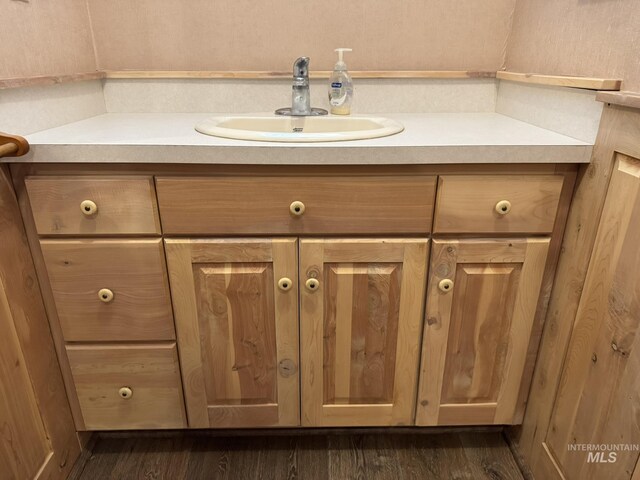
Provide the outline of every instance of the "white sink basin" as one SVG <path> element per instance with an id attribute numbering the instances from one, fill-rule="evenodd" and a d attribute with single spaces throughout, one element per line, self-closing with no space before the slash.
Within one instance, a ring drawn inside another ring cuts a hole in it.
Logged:
<path id="1" fill-rule="evenodd" d="M 404 131 L 403 125 L 394 120 L 382 117 L 368 116 L 347 116 L 343 117 L 335 116 L 307 117 L 273 116 L 222 116 L 210 118 L 202 122 L 195 127 L 198 132 L 205 134 L 219 137 L 243 140 L 278 142 L 322 142 L 355 140 L 377 138 L 391 135 Z"/>

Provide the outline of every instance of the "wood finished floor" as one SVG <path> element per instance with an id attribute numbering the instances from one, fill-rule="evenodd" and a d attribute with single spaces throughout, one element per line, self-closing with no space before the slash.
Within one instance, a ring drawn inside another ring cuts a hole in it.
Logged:
<path id="1" fill-rule="evenodd" d="M 198 435 L 177 435 L 165 437 L 143 437 L 127 438 L 99 437 L 93 449 L 93 453 L 81 471 L 77 469 L 71 478 L 79 480 L 126 479 L 158 480 L 162 479 L 181 480 L 218 479 L 241 480 L 249 479 L 376 480 L 453 479 L 494 480 L 523 478 L 507 445 L 500 433 L 419 434 L 311 435 L 289 436 L 249 436 L 217 437 Z"/>

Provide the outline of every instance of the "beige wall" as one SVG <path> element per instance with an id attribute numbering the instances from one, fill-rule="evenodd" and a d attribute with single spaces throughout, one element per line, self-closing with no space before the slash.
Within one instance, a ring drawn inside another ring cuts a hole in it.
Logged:
<path id="1" fill-rule="evenodd" d="M 334 62 L 333 48 L 350 46 L 355 50 L 348 58 L 350 68 L 361 70 L 390 69 L 459 70 L 496 70 L 502 67 L 515 0 L 265 0 L 88 0 L 96 43 L 99 69 L 204 70 L 289 70 L 294 59 L 301 55 L 311 56 L 311 69 L 330 69 Z"/>
<path id="2" fill-rule="evenodd" d="M 312 69 L 329 69 L 333 64 L 335 46 L 348 46 L 356 50 L 347 58 L 353 70 L 398 69 L 451 70 L 498 70 L 504 65 L 511 71 L 624 78 L 623 89 L 640 91 L 640 0 L 454 0 L 190 0 L 0 0 L 3 25 L 0 29 L 0 78 L 81 73 L 98 69 L 201 70 L 289 70 L 294 58 L 300 55 L 312 56 Z"/>
<path id="3" fill-rule="evenodd" d="M 85 0 L 0 0 L 0 18 L 2 22 L 0 29 L 0 78 L 46 75 L 60 75 L 95 71 L 96 66 L 88 14 Z"/>
<path id="4" fill-rule="evenodd" d="M 624 78 L 624 90 L 640 91 L 640 0 L 517 0 L 512 32 L 507 53 L 506 65 L 508 70 L 523 72 Z"/>

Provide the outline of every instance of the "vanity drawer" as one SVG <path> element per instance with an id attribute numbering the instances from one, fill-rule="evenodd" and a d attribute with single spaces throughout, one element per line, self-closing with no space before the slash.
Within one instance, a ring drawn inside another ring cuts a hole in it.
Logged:
<path id="1" fill-rule="evenodd" d="M 466 175 L 444 175 L 439 178 L 433 233 L 508 233 L 547 234 L 552 232 L 564 179 L 563 175 L 504 175 L 500 176 Z"/>
<path id="2" fill-rule="evenodd" d="M 41 240 L 41 246 L 65 341 L 124 341 L 147 340 L 171 340 L 175 338 L 171 304 L 163 248 L 160 239 L 144 240 Z"/>
<path id="3" fill-rule="evenodd" d="M 66 350 L 86 430 L 142 429 L 181 428 L 187 427 L 176 346 L 174 342 L 170 344 L 125 345 L 67 345 Z"/>
<path id="4" fill-rule="evenodd" d="M 152 177 L 140 176 L 105 177 L 101 176 L 83 176 L 73 177 L 38 176 L 25 178 L 25 182 L 38 235 L 79 235 L 86 236 L 108 234 L 160 234 L 160 227 Z"/>
<path id="5" fill-rule="evenodd" d="M 430 232 L 435 191 L 435 176 L 411 176 L 270 177 L 211 177 L 207 178 L 163 177 L 157 178 L 156 185 L 163 229 L 166 234 L 305 234 L 363 234 L 367 233 L 394 234 L 422 234 Z"/>

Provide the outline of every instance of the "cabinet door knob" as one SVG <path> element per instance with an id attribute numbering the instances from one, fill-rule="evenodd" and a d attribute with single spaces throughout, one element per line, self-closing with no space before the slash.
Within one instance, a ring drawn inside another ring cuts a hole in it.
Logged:
<path id="1" fill-rule="evenodd" d="M 511 209 L 511 204 L 512 203 L 507 200 L 501 200 L 496 204 L 495 209 L 496 212 L 501 215 L 506 215 Z"/>
<path id="2" fill-rule="evenodd" d="M 454 283 L 452 280 L 448 279 L 444 279 L 439 282 L 438 286 L 441 291 L 446 293 L 447 292 L 451 291 L 453 289 Z"/>
<path id="3" fill-rule="evenodd" d="M 103 302 L 106 303 L 110 303 L 114 298 L 114 294 L 112 290 L 105 288 L 99 290 L 98 295 L 99 299 Z"/>
<path id="4" fill-rule="evenodd" d="M 303 202 L 299 201 L 293 201 L 290 206 L 290 213 L 296 216 L 301 216 L 304 214 L 305 210 L 305 206 Z"/>
<path id="5" fill-rule="evenodd" d="M 82 212 L 85 216 L 90 217 L 98 213 L 98 207 L 96 203 L 90 200 L 85 200 L 81 202 L 80 207 Z"/>
<path id="6" fill-rule="evenodd" d="M 119 389 L 118 393 L 121 398 L 125 399 L 129 399 L 132 397 L 133 393 L 132 389 L 128 387 L 123 387 Z"/>
<path id="7" fill-rule="evenodd" d="M 278 282 L 278 287 L 283 291 L 287 291 L 291 289 L 292 287 L 292 280 L 286 277 L 282 277 Z"/>
<path id="8" fill-rule="evenodd" d="M 305 285 L 308 290 L 312 292 L 318 290 L 320 283 L 317 279 L 313 278 L 311 278 L 306 281 Z"/>

